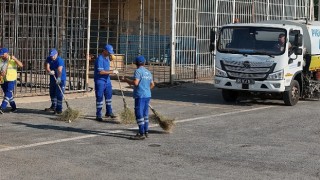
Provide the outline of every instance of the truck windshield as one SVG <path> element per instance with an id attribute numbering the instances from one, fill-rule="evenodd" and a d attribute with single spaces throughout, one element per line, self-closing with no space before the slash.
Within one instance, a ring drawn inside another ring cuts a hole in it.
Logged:
<path id="1" fill-rule="evenodd" d="M 217 50 L 224 53 L 245 54 L 249 54 L 270 55 L 268 56 L 275 55 L 280 55 L 285 52 L 286 42 L 286 30 L 278 28 L 256 27 L 225 27 L 221 29 L 219 39 L 218 38 Z"/>

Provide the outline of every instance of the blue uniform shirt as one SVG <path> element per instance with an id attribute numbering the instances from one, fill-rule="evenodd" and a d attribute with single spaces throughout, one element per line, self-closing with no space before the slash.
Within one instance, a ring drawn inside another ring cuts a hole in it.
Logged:
<path id="1" fill-rule="evenodd" d="M 53 59 L 49 56 L 48 58 L 47 56 L 46 62 L 49 63 L 50 67 L 50 69 L 55 71 L 55 75 L 57 78 L 58 67 L 61 66 L 62 66 L 62 69 L 61 80 L 66 80 L 66 70 L 65 66 L 64 61 L 59 55 L 56 60 L 51 60 Z"/>
<path id="2" fill-rule="evenodd" d="M 133 79 L 138 79 L 139 81 L 139 85 L 134 87 L 133 97 L 136 98 L 150 98 L 151 96 L 150 83 L 151 85 L 152 79 L 152 75 L 150 71 L 145 68 L 145 67 L 142 66 L 135 70 Z"/>
<path id="3" fill-rule="evenodd" d="M 95 60 L 94 73 L 94 79 L 95 81 L 100 80 L 102 80 L 108 83 L 111 83 L 109 74 L 107 75 L 100 75 L 99 72 L 102 71 L 109 71 L 110 69 L 110 62 L 109 57 L 104 57 L 103 55 L 99 55 L 99 57 Z"/>

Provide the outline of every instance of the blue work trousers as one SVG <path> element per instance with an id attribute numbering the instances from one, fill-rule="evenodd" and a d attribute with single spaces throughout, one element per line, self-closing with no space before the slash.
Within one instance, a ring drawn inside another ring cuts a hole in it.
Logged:
<path id="1" fill-rule="evenodd" d="M 1 85 L 2 89 L 4 93 L 4 98 L 2 102 L 1 107 L 2 109 L 6 109 L 6 108 L 8 104 L 9 103 L 12 108 L 12 109 L 16 109 L 16 105 L 14 100 L 13 93 L 15 86 L 16 81 L 6 81 L 2 84 Z"/>
<path id="2" fill-rule="evenodd" d="M 148 132 L 149 124 L 149 103 L 151 98 L 135 98 L 135 113 L 136 119 L 139 129 L 139 133 L 142 135 Z"/>
<path id="3" fill-rule="evenodd" d="M 113 114 L 112 109 L 111 102 L 112 104 L 112 87 L 111 83 L 107 83 L 107 82 L 102 80 L 98 80 L 96 81 L 95 82 L 95 87 L 96 105 L 96 117 L 101 118 L 102 116 L 103 100 L 103 98 L 105 98 L 106 108 L 106 114 L 104 115 L 109 115 Z"/>
<path id="4" fill-rule="evenodd" d="M 63 107 L 63 95 L 65 91 L 65 87 L 66 81 L 64 80 L 62 80 L 58 87 L 54 78 L 50 78 L 49 91 L 51 102 L 51 108 L 55 109 L 55 111 L 60 112 L 62 111 Z M 61 89 L 60 91 L 59 87 L 60 85 Z M 62 93 L 61 91 L 62 89 Z"/>

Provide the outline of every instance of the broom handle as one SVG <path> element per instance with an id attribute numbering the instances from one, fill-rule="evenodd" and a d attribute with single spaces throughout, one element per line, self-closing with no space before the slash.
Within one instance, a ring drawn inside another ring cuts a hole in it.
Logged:
<path id="1" fill-rule="evenodd" d="M 118 74 L 116 74 L 117 76 L 117 80 L 118 78 L 119 85 L 123 100 L 124 103 L 124 107 L 127 108 L 127 105 L 124 95 L 121 84 L 120 79 Z M 114 60 L 113 59 L 113 63 L 115 70 L 117 70 L 115 64 Z"/>
<path id="2" fill-rule="evenodd" d="M 150 105 L 148 105 L 150 109 L 151 109 L 154 114 L 154 115 L 158 116 L 158 114 L 154 108 L 149 104 Z"/>
<path id="3" fill-rule="evenodd" d="M 57 84 L 58 87 L 60 91 L 67 106 L 67 108 L 69 108 L 69 104 L 65 97 L 63 92 L 59 84 Z M 54 74 L 53 76 L 55 80 L 56 82 L 57 80 L 57 79 Z"/>

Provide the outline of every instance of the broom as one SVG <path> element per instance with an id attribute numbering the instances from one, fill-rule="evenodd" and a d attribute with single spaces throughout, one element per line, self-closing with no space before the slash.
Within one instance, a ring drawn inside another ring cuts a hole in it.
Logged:
<path id="1" fill-rule="evenodd" d="M 172 132 L 173 127 L 174 129 L 175 123 L 173 119 L 169 119 L 164 117 L 161 115 L 149 104 L 149 108 L 151 109 L 154 114 L 155 117 L 154 117 L 157 122 L 158 122 L 160 127 L 164 130 L 169 133 Z"/>
<path id="2" fill-rule="evenodd" d="M 63 92 L 59 84 L 57 84 L 57 85 L 59 89 L 62 94 L 62 95 L 67 107 L 67 109 L 61 113 L 59 120 L 64 121 L 68 121 L 70 123 L 79 117 L 80 113 L 78 110 L 75 110 L 70 107 L 68 102 L 65 97 Z M 57 80 L 55 76 L 53 76 L 55 80 Z"/>
<path id="3" fill-rule="evenodd" d="M 120 114 L 121 122 L 124 124 L 131 124 L 135 123 L 135 114 L 129 109 L 126 101 L 124 95 L 121 84 L 120 79 L 118 73 L 117 75 L 116 73 L 119 84 L 120 90 L 121 92 L 124 105 L 124 109 Z M 112 59 L 115 60 L 115 57 L 111 56 Z M 113 60 L 114 67 L 116 67 L 114 62 Z"/>

